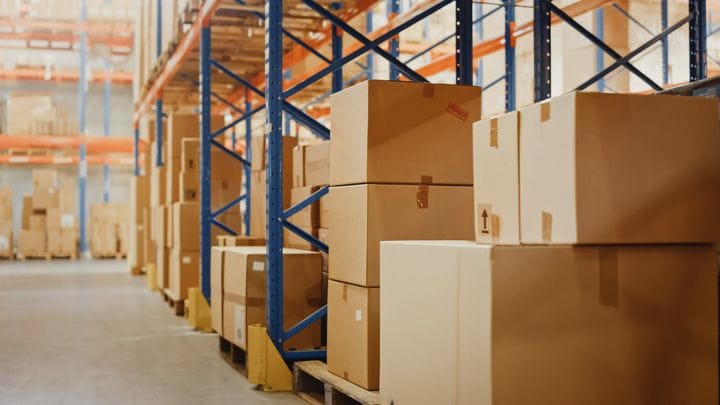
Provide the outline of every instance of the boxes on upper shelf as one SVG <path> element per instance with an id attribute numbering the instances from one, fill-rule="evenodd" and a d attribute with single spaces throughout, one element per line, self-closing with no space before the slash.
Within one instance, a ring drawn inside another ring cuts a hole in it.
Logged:
<path id="1" fill-rule="evenodd" d="M 520 224 L 519 242 L 526 244 L 618 244 L 641 243 L 706 243 L 720 240 L 720 140 L 720 119 L 716 100 L 691 97 L 630 95 L 576 92 L 557 97 L 500 117 L 479 123 L 475 127 L 475 190 L 476 221 L 484 220 L 476 213 L 483 209 L 499 221 L 497 240 L 501 243 L 518 243 L 516 222 Z M 479 237 L 478 241 L 490 241 Z"/>
<path id="2" fill-rule="evenodd" d="M 330 142 L 330 185 L 341 185 L 365 183 L 429 183 L 463 185 L 472 185 L 472 124 L 481 118 L 481 91 L 480 87 L 436 84 L 370 80 L 331 95 L 331 106 L 332 136 Z"/>
<path id="3" fill-rule="evenodd" d="M 329 271 L 331 279 L 368 287 L 379 287 L 379 242 L 385 240 L 428 239 L 472 240 L 473 236 L 472 186 L 402 185 L 363 185 L 332 187 L 328 197 L 333 208 L 330 212 L 331 246 L 329 258 Z"/>
<path id="4" fill-rule="evenodd" d="M 462 241 L 415 241 L 411 242 L 383 242 L 381 250 L 380 333 L 380 390 L 382 403 L 437 404 L 444 403 L 573 404 L 674 403 L 710 404 L 718 402 L 717 256 L 713 245 L 551 246 L 491 246 Z"/>

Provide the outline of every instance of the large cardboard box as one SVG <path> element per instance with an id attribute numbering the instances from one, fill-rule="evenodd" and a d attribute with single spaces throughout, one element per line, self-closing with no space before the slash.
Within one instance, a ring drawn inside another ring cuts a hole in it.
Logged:
<path id="1" fill-rule="evenodd" d="M 177 300 L 183 300 L 188 297 L 188 289 L 192 287 L 198 287 L 199 283 L 199 251 L 187 251 L 174 248 L 170 252 L 169 283 L 169 288 L 174 299 Z"/>
<path id="2" fill-rule="evenodd" d="M 331 279 L 368 287 L 379 287 L 379 242 L 385 240 L 430 239 L 472 240 L 474 235 L 473 224 L 473 191 L 471 186 L 397 185 L 361 185 L 332 187 L 328 196 L 332 209 L 330 213 L 330 228 L 332 232 L 330 240 L 329 272 Z"/>
<path id="3" fill-rule="evenodd" d="M 170 259 L 170 249 L 166 247 L 162 246 L 156 246 L 156 254 L 157 278 L 158 288 L 163 289 L 169 288 Z"/>
<path id="4" fill-rule="evenodd" d="M 495 246 L 443 241 L 439 242 L 382 242 L 380 331 L 381 403 L 427 404 L 709 404 L 718 402 L 717 255 L 712 245 L 598 246 Z"/>
<path id="5" fill-rule="evenodd" d="M 7 220 L 12 220 L 13 216 L 13 208 L 12 189 L 8 187 L 0 187 L 0 221 Z"/>
<path id="6" fill-rule="evenodd" d="M 214 147 L 211 151 L 211 177 L 212 181 L 225 180 L 233 181 L 241 184 L 244 170 L 242 162 L 224 151 L 218 149 Z"/>
<path id="7" fill-rule="evenodd" d="M 47 251 L 51 254 L 57 256 L 66 256 L 75 257 L 77 253 L 77 233 L 75 229 L 71 228 L 69 229 L 56 229 L 47 231 Z"/>
<path id="8" fill-rule="evenodd" d="M 211 198 L 211 209 L 217 210 L 225 206 L 236 199 L 242 194 L 244 193 L 244 188 L 241 180 L 241 176 L 239 175 L 237 180 L 218 179 L 212 180 L 210 185 L 211 191 L 210 190 Z M 230 210 L 238 213 L 240 212 L 239 205 Z M 199 200 L 199 195 L 200 189 L 198 184 L 197 189 Z"/>
<path id="9" fill-rule="evenodd" d="M 166 209 L 166 216 L 167 214 L 165 225 L 165 246 L 169 249 L 173 247 L 174 237 L 174 233 L 173 229 L 174 219 L 173 204 L 165 205 Z"/>
<path id="10" fill-rule="evenodd" d="M 199 173 L 196 171 L 183 172 L 180 173 L 179 180 L 179 196 L 180 202 L 199 202 Z"/>
<path id="11" fill-rule="evenodd" d="M 64 212 L 59 208 L 47 208 L 46 223 L 46 227 L 48 230 L 52 230 L 71 229 L 75 228 L 76 222 L 76 218 L 74 212 Z"/>
<path id="12" fill-rule="evenodd" d="M 246 348 L 247 326 L 253 324 L 266 324 L 266 282 L 265 266 L 266 262 L 266 247 L 248 246 L 250 247 L 227 247 L 224 254 L 223 277 L 224 294 L 223 315 L 223 336 L 241 348 Z M 283 287 L 284 319 L 283 324 L 286 329 L 293 326 L 319 308 L 321 303 L 321 259 L 319 253 L 290 249 L 283 249 L 283 260 L 284 276 Z M 320 324 L 316 322 L 285 342 L 285 349 L 320 347 L 321 332 Z"/>
<path id="13" fill-rule="evenodd" d="M 167 184 L 166 186 L 166 167 L 164 166 L 158 167 L 154 165 L 152 166 L 151 175 L 150 200 L 151 206 L 159 206 L 165 204 L 168 200 L 166 197 Z"/>
<path id="14" fill-rule="evenodd" d="M 254 237 L 241 235 L 220 235 L 216 237 L 217 241 L 217 246 L 265 246 L 266 242 L 265 238 Z"/>
<path id="15" fill-rule="evenodd" d="M 322 197 L 321 197 L 318 203 L 319 207 L 319 227 L 324 228 L 329 228 L 330 218 L 330 200 L 327 195 Z"/>
<path id="16" fill-rule="evenodd" d="M 32 169 L 33 193 L 37 190 L 41 189 L 58 188 L 58 175 L 56 170 L 52 169 Z"/>
<path id="17" fill-rule="evenodd" d="M 305 179 L 304 175 L 305 171 L 304 167 L 305 159 L 305 150 L 306 146 L 302 145 L 298 145 L 293 148 L 293 179 L 292 188 L 301 188 L 305 186 Z"/>
<path id="18" fill-rule="evenodd" d="M 303 174 L 304 186 L 321 186 L 329 184 L 330 156 L 330 142 L 326 141 L 316 144 L 306 146 L 304 151 Z"/>
<path id="19" fill-rule="evenodd" d="M 182 144 L 184 139 L 195 139 L 200 137 L 200 116 L 197 114 L 191 114 L 173 113 L 168 117 L 167 132 L 167 146 L 168 158 L 180 158 L 182 151 Z M 224 125 L 224 116 L 220 115 L 211 115 L 211 131 L 215 131 L 221 129 Z"/>
<path id="20" fill-rule="evenodd" d="M 170 202 L 176 202 L 180 200 L 180 169 L 182 161 L 181 156 L 171 158 L 165 163 L 166 169 L 166 181 L 165 185 L 166 191 L 166 199 Z"/>
<path id="21" fill-rule="evenodd" d="M 13 257 L 14 253 L 13 232 L 11 226 L 2 226 L 0 229 L 0 256 L 5 257 Z"/>
<path id="22" fill-rule="evenodd" d="M 211 326 L 214 331 L 221 335 L 223 334 L 223 275 L 224 253 L 227 249 L 226 247 L 213 246 L 211 249 L 211 273 L 210 278 L 211 296 L 211 300 L 210 304 L 211 308 Z"/>
<path id="23" fill-rule="evenodd" d="M 32 201 L 34 210 L 45 210 L 51 208 L 55 208 L 59 206 L 59 193 L 57 188 L 51 187 L 45 188 L 34 188 L 33 192 Z"/>
<path id="24" fill-rule="evenodd" d="M 480 243 L 490 243 L 516 245 L 520 243 L 519 196 L 520 198 L 518 171 L 518 132 L 520 113 L 515 111 L 490 119 L 476 122 L 473 127 L 473 169 L 475 216 L 475 240 Z"/>
<path id="25" fill-rule="evenodd" d="M 200 231 L 199 218 L 199 205 L 196 203 L 189 203 L 175 202 L 172 207 L 173 221 L 172 231 L 173 233 L 173 249 L 188 251 L 199 251 L 200 247 L 199 236 Z"/>
<path id="26" fill-rule="evenodd" d="M 44 214 L 31 214 L 29 220 L 29 229 L 32 230 L 44 230 L 47 228 L 46 215 Z"/>
<path id="27" fill-rule="evenodd" d="M 330 280 L 328 286 L 327 349 L 327 365 L 330 372 L 367 389 L 374 390 L 379 388 L 380 330 L 380 289 L 363 287 Z M 431 333 L 433 328 L 429 324 L 425 323 L 429 330 L 426 332 Z M 428 346 L 426 350 L 432 349 Z"/>
<path id="28" fill-rule="evenodd" d="M 451 85 L 370 80 L 331 95 L 331 112 L 332 134 L 330 142 L 330 185 L 341 185 L 365 183 L 431 183 L 461 185 L 472 185 L 472 123 L 481 119 L 481 91 L 480 87 Z"/>
<path id="29" fill-rule="evenodd" d="M 307 228 L 314 227 L 318 227 L 320 222 L 319 201 L 314 203 L 293 215 L 289 220 L 291 222 L 297 226 Z M 291 189 L 291 207 L 303 201 L 309 197 L 320 188 L 318 187 L 303 187 L 301 188 L 295 188 Z"/>
<path id="30" fill-rule="evenodd" d="M 260 171 L 265 169 L 266 160 L 265 151 L 265 141 L 266 137 L 263 135 L 261 136 L 254 136 L 251 141 L 251 168 L 253 172 Z"/>
<path id="31" fill-rule="evenodd" d="M 720 121 L 717 100 L 691 97 L 626 95 L 594 93 L 571 93 L 520 110 L 520 201 L 521 241 L 526 244 L 683 243 L 713 242 L 720 240 L 720 147 Z M 505 176 L 492 167 L 496 176 Z"/>
<path id="32" fill-rule="evenodd" d="M 250 236 L 265 237 L 266 235 L 266 221 L 267 215 L 266 208 L 267 204 L 266 195 L 266 173 L 264 170 L 256 172 L 254 170 L 251 174 L 250 214 Z"/>
<path id="33" fill-rule="evenodd" d="M 43 229 L 32 230 L 28 229 L 21 229 L 18 240 L 18 254 L 45 254 L 47 250 L 46 231 Z"/>
<path id="34" fill-rule="evenodd" d="M 296 137 L 282 136 L 283 163 L 283 189 L 287 191 L 287 196 L 283 203 L 289 204 L 289 191 L 293 186 L 293 178 L 294 156 L 293 150 L 297 145 L 298 140 Z M 251 159 L 251 167 L 253 172 L 257 172 L 266 169 L 266 147 L 264 137 L 254 137 L 252 142 Z"/>
<path id="35" fill-rule="evenodd" d="M 30 229 L 30 218 L 33 213 L 33 209 L 32 196 L 24 196 L 22 200 L 23 204 L 22 209 L 22 220 L 21 225 L 22 223 L 21 229 Z"/>
<path id="36" fill-rule="evenodd" d="M 284 246 L 287 247 L 297 249 L 313 251 L 319 250 L 312 244 L 293 232 L 287 229 L 284 229 Z M 318 228 L 309 228 L 301 227 L 300 229 L 309 234 L 317 238 L 318 236 Z"/>
<path id="37" fill-rule="evenodd" d="M 182 144 L 181 151 L 182 156 L 181 171 L 186 172 L 193 172 L 197 173 L 199 170 L 199 154 L 200 144 L 199 139 L 186 138 L 182 140 Z"/>

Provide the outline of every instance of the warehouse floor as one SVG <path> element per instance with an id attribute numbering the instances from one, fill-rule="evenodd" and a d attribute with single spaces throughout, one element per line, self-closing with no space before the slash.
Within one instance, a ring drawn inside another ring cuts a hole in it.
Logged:
<path id="1" fill-rule="evenodd" d="M 0 262 L 0 403 L 107 403 L 230 404 L 303 404 L 302 400 L 289 393 L 268 394 L 255 390 L 242 376 L 223 361 L 218 352 L 216 335 L 193 332 L 182 318 L 175 317 L 159 295 L 145 289 L 144 278 L 130 276 L 124 261 L 59 261 Z"/>

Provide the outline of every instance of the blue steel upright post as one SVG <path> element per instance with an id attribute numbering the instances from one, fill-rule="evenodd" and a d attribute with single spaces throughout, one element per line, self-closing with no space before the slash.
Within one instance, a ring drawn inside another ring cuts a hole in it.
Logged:
<path id="1" fill-rule="evenodd" d="M 472 38 L 473 28 L 472 23 L 473 19 L 472 16 L 473 4 L 472 0 L 455 0 L 456 10 L 456 34 L 455 38 L 456 54 L 456 84 L 473 85 L 473 64 L 472 49 L 473 43 Z"/>
<path id="2" fill-rule="evenodd" d="M 505 76 L 506 104 L 505 102 L 506 111 L 514 111 L 516 108 L 516 63 L 514 31 L 515 29 L 515 0 L 504 0 L 505 14 L 505 34 L 504 38 L 505 58 L 505 65 L 506 71 Z M 479 25 L 483 24 L 480 21 Z"/>
<path id="3" fill-rule="evenodd" d="M 366 69 L 366 76 L 367 80 L 372 80 L 373 78 L 374 60 L 374 56 L 372 52 L 367 54 Z M 373 16 L 374 14 L 372 9 L 368 9 L 366 17 L 366 32 L 369 33 L 373 31 Z"/>
<path id="4" fill-rule="evenodd" d="M 536 102 L 544 100 L 550 97 L 551 93 L 551 23 L 550 8 L 547 0 L 534 0 L 533 45 L 534 43 L 534 99 Z"/>
<path id="5" fill-rule="evenodd" d="M 692 82 L 707 78 L 707 53 L 706 30 L 706 0 L 689 0 L 689 14 L 692 16 L 689 22 L 690 80 Z"/>
<path id="6" fill-rule="evenodd" d="M 667 37 L 663 37 L 661 41 L 662 47 L 662 72 L 663 84 L 669 84 L 669 43 Z M 661 28 L 664 32 L 668 27 L 668 4 L 667 0 L 661 0 Z"/>
<path id="7" fill-rule="evenodd" d="M 279 352 L 283 353 L 283 266 L 282 259 L 283 231 L 282 220 L 283 216 L 282 161 L 282 124 L 283 102 L 282 59 L 282 0 L 265 0 L 265 46 L 266 108 L 267 162 L 267 212 L 266 223 L 267 255 L 266 288 L 267 328 L 268 334 Z"/>
<path id="8" fill-rule="evenodd" d="M 392 21 L 400 12 L 400 7 L 399 0 L 387 0 L 386 4 L 388 21 Z M 399 56 L 399 36 L 395 36 L 389 40 L 389 52 L 392 56 L 397 57 Z M 399 80 L 399 69 L 391 63 L 389 65 L 389 80 Z"/>
<path id="9" fill-rule="evenodd" d="M 332 56 L 332 60 L 335 61 L 342 59 L 343 47 L 342 32 L 336 25 L 332 25 L 332 38 L 331 42 Z M 332 93 L 342 90 L 343 84 L 343 69 L 340 67 L 332 73 Z M 333 2 L 331 6 L 333 10 L 339 10 L 343 4 Z"/>
<path id="10" fill-rule="evenodd" d="M 88 32 L 85 23 L 87 19 L 87 0 L 81 0 L 80 21 L 82 25 L 80 36 L 80 58 L 78 92 L 78 111 L 79 119 L 78 121 L 80 134 L 83 138 L 86 134 L 86 110 L 88 85 L 87 80 Z M 78 210 L 80 233 L 80 251 L 81 255 L 85 255 L 88 248 L 87 244 L 86 223 L 86 206 L 87 168 L 87 147 L 84 139 L 80 142 L 79 151 L 78 186 Z"/>
<path id="11" fill-rule="evenodd" d="M 249 97 L 250 95 L 249 89 L 245 88 L 245 112 L 246 116 L 245 121 L 245 158 L 248 162 L 252 162 L 252 117 L 250 113 L 252 109 L 252 104 Z M 244 217 L 245 235 L 250 236 L 250 223 L 251 207 L 250 203 L 251 189 L 251 178 L 252 174 L 250 166 L 244 164 L 245 188 L 245 194 L 247 197 L 245 201 L 245 213 Z"/>
<path id="12" fill-rule="evenodd" d="M 211 31 L 209 21 L 203 23 L 201 30 L 199 47 L 200 53 L 200 126 L 200 219 L 200 268 L 201 292 L 209 304 L 211 292 L 210 281 L 211 251 L 211 219 L 212 219 L 210 182 L 211 176 L 210 152 L 212 139 L 211 121 Z"/>

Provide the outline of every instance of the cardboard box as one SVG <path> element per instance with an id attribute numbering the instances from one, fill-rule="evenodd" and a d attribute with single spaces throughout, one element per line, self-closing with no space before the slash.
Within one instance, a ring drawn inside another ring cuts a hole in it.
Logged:
<path id="1" fill-rule="evenodd" d="M 293 215 L 289 220 L 297 226 L 305 228 L 318 227 L 320 222 L 319 201 L 314 203 Z M 291 207 L 303 201 L 308 198 L 320 188 L 318 187 L 304 187 L 302 188 L 295 188 L 291 189 Z"/>
<path id="2" fill-rule="evenodd" d="M 265 136 L 263 135 L 261 136 L 256 136 L 252 137 L 251 144 L 251 168 L 253 172 L 261 171 L 265 169 L 266 162 L 265 149 Z"/>
<path id="3" fill-rule="evenodd" d="M 328 284 L 327 351 L 327 367 L 330 372 L 366 389 L 375 390 L 379 388 L 380 332 L 380 288 L 367 288 L 330 280 Z"/>
<path id="4" fill-rule="evenodd" d="M 601 244 L 653 243 L 710 243 L 720 240 L 720 139 L 720 121 L 717 100 L 693 97 L 626 95 L 593 93 L 571 93 L 520 110 L 520 200 L 521 242 L 528 244 Z"/>
<path id="5" fill-rule="evenodd" d="M 211 209 L 216 210 L 221 208 L 239 197 L 244 191 L 243 183 L 240 179 L 236 180 L 221 180 L 212 180 L 210 185 L 211 191 L 210 190 L 211 198 Z M 240 212 L 239 206 L 230 209 L 238 213 Z M 200 190 L 198 185 L 198 199 Z"/>
<path id="6" fill-rule="evenodd" d="M 172 228 L 173 236 L 173 249 L 185 251 L 199 251 L 200 245 L 199 205 L 196 203 L 187 203 L 175 202 L 172 207 L 173 219 L 173 224 Z"/>
<path id="7" fill-rule="evenodd" d="M 297 145 L 293 149 L 293 179 L 292 188 L 301 188 L 305 186 L 304 168 L 305 158 L 305 150 L 306 146 Z"/>
<path id="8" fill-rule="evenodd" d="M 50 187 L 48 188 L 34 188 L 33 193 L 32 201 L 34 210 L 45 210 L 51 208 L 55 208 L 59 206 L 59 196 L 58 189 Z"/>
<path id="9" fill-rule="evenodd" d="M 221 180 L 230 181 L 238 183 L 242 183 L 242 180 L 244 169 L 243 163 L 234 157 L 223 151 L 213 147 L 211 151 L 211 177 L 212 181 L 217 181 Z"/>
<path id="10" fill-rule="evenodd" d="M 217 245 L 222 247 L 225 246 L 265 246 L 266 242 L 265 238 L 254 237 L 241 235 L 220 235 L 216 237 L 217 241 Z"/>
<path id="11" fill-rule="evenodd" d="M 223 271 L 224 253 L 227 249 L 223 247 L 212 246 L 211 251 L 211 274 L 210 278 L 211 292 L 211 300 L 210 304 L 211 308 L 211 326 L 214 331 L 221 335 L 223 334 Z"/>
<path id="12" fill-rule="evenodd" d="M 330 185 L 341 185 L 365 183 L 432 183 L 454 185 L 472 185 L 472 123 L 481 119 L 481 91 L 479 87 L 453 85 L 370 80 L 331 95 L 331 111 L 332 137 L 330 141 Z"/>
<path id="13" fill-rule="evenodd" d="M 44 214 L 31 214 L 29 220 L 29 229 L 34 230 L 45 230 L 46 228 L 46 215 Z"/>
<path id="14" fill-rule="evenodd" d="M 223 282 L 224 288 L 223 321 L 223 336 L 241 348 L 246 348 L 247 325 L 256 324 L 266 324 L 265 308 L 266 276 L 265 272 L 266 254 L 266 247 L 227 247 L 225 253 Z M 284 310 L 284 328 L 290 328 L 319 308 L 321 301 L 321 284 L 320 257 L 318 253 L 283 248 L 284 288 L 283 294 Z M 285 342 L 286 349 L 320 347 L 321 331 L 319 323 L 315 323 Z"/>
<path id="15" fill-rule="evenodd" d="M 200 143 L 198 139 L 187 138 L 182 140 L 181 153 L 182 156 L 181 171 L 186 172 L 192 172 L 197 173 L 199 170 L 199 161 Z"/>
<path id="16" fill-rule="evenodd" d="M 329 228 L 330 218 L 330 200 L 327 195 L 322 197 L 321 197 L 318 203 L 319 205 L 319 227 L 324 228 Z"/>
<path id="17" fill-rule="evenodd" d="M 169 288 L 170 259 L 170 249 L 161 245 L 156 248 L 156 255 L 157 277 L 158 288 L 163 289 Z"/>
<path id="18" fill-rule="evenodd" d="M 267 215 L 266 208 L 267 203 L 266 196 L 266 175 L 265 171 L 254 172 L 254 170 L 251 174 L 250 214 L 250 235 L 257 237 L 265 237 L 266 233 L 266 219 Z"/>
<path id="19" fill-rule="evenodd" d="M 184 139 L 197 139 L 200 135 L 200 127 L 199 122 L 200 118 L 198 114 L 189 114 L 171 113 L 167 120 L 167 156 L 168 160 L 181 157 L 182 149 L 182 143 Z"/>
<path id="20" fill-rule="evenodd" d="M 474 235 L 473 217 L 472 186 L 400 185 L 363 185 L 332 187 L 328 197 L 333 208 L 330 212 L 331 246 L 329 260 L 330 279 L 370 287 L 379 287 L 379 241 L 418 239 L 472 240 Z"/>
<path id="21" fill-rule="evenodd" d="M 291 248 L 312 251 L 317 251 L 318 249 L 313 245 L 291 231 L 287 229 L 284 229 L 284 246 Z M 318 228 L 307 228 L 301 227 L 300 229 L 313 236 L 318 237 Z"/>
<path id="22" fill-rule="evenodd" d="M 152 165 L 151 176 L 150 199 L 151 206 L 159 206 L 165 204 L 167 200 L 166 195 L 167 188 L 166 183 L 166 170 L 165 166 L 159 167 Z"/>
<path id="23" fill-rule="evenodd" d="M 520 113 L 515 111 L 490 119 L 477 122 L 473 125 L 473 169 L 475 216 L 475 240 L 479 243 L 491 243 L 507 245 L 520 245 L 519 195 L 518 160 L 518 136 Z"/>
<path id="24" fill-rule="evenodd" d="M 77 196 L 77 190 L 78 188 L 76 179 L 66 179 L 62 183 L 59 188 L 58 201 L 57 207 L 64 213 L 76 213 L 78 209 Z"/>
<path id="25" fill-rule="evenodd" d="M 63 212 L 60 208 L 47 208 L 46 223 L 46 229 L 49 230 L 74 229 L 76 224 L 76 218 L 74 213 Z"/>
<path id="26" fill-rule="evenodd" d="M 283 136 L 282 148 L 283 150 L 283 179 L 284 201 L 286 205 L 290 203 L 290 195 L 289 193 L 293 186 L 293 174 L 294 160 L 293 150 L 297 145 L 297 137 Z M 259 137 L 255 137 L 252 142 L 251 163 L 252 172 L 257 172 L 266 168 L 266 164 L 265 160 L 267 157 L 265 151 L 264 141 Z M 262 153 L 258 156 L 257 152 L 262 146 Z"/>
<path id="27" fill-rule="evenodd" d="M 53 169 L 32 169 L 33 193 L 37 190 L 41 189 L 58 188 L 58 178 L 57 171 Z"/>
<path id="28" fill-rule="evenodd" d="M 233 211 L 231 212 L 225 212 L 220 215 L 216 219 L 232 230 L 239 234 L 243 234 L 245 226 L 243 222 L 243 218 L 238 212 Z M 216 226 L 211 226 L 211 241 L 217 241 L 218 236 L 226 234 L 226 231 Z"/>
<path id="29" fill-rule="evenodd" d="M 191 171 L 189 172 L 181 172 L 179 178 L 180 202 L 199 202 L 199 173 L 196 171 Z"/>
<path id="30" fill-rule="evenodd" d="M 583 247 L 559 246 L 493 246 L 464 242 L 382 242 L 382 255 L 380 328 L 381 402 L 424 404 L 603 404 L 668 403 L 709 404 L 718 402 L 717 256 L 712 245 L 679 245 Z M 328 346 L 328 365 L 332 354 Z"/>
<path id="31" fill-rule="evenodd" d="M 0 190 L 0 220 L 12 220 L 13 216 L 13 209 L 12 190 L 8 187 L 2 187 Z"/>
<path id="32" fill-rule="evenodd" d="M 316 144 L 307 146 L 304 151 L 304 186 L 323 186 L 329 184 L 330 158 L 330 141 L 326 141 Z"/>
<path id="33" fill-rule="evenodd" d="M 21 229 L 30 229 L 30 217 L 33 213 L 33 205 L 31 196 L 24 196 L 22 202 L 23 202 L 22 211 L 22 224 Z"/>
<path id="34" fill-rule="evenodd" d="M 47 251 L 51 254 L 57 256 L 69 256 L 74 257 L 77 253 L 77 233 L 75 229 L 64 229 L 60 228 L 47 231 Z"/>
<path id="35" fill-rule="evenodd" d="M 174 299 L 179 300 L 188 298 L 188 288 L 194 287 L 198 287 L 199 283 L 199 253 L 197 250 L 193 251 L 187 251 L 174 248 L 170 251 L 169 287 Z"/>
<path id="36" fill-rule="evenodd" d="M 180 168 L 182 160 L 180 156 L 174 157 L 165 162 L 166 172 L 166 181 L 165 185 L 166 191 L 166 198 L 169 203 L 179 201 L 180 197 Z"/>
<path id="37" fill-rule="evenodd" d="M 45 229 L 30 230 L 32 229 L 21 229 L 18 240 L 18 254 L 45 254 L 47 250 L 46 233 Z"/>
<path id="38" fill-rule="evenodd" d="M 14 253 L 13 240 L 13 232 L 11 226 L 4 226 L 0 228 L 0 256 L 7 257 L 13 257 Z"/>
<path id="39" fill-rule="evenodd" d="M 325 228 L 319 228 L 317 231 L 317 236 L 319 240 L 329 246 L 329 229 Z M 321 251 L 322 259 L 322 271 L 326 273 L 329 271 L 328 260 L 328 254 Z"/>
<path id="40" fill-rule="evenodd" d="M 173 247 L 174 237 L 173 225 L 174 221 L 174 213 L 173 206 L 174 205 L 170 204 L 165 206 L 167 211 L 166 210 L 167 215 L 165 225 L 165 247 L 169 248 L 169 249 Z"/>

